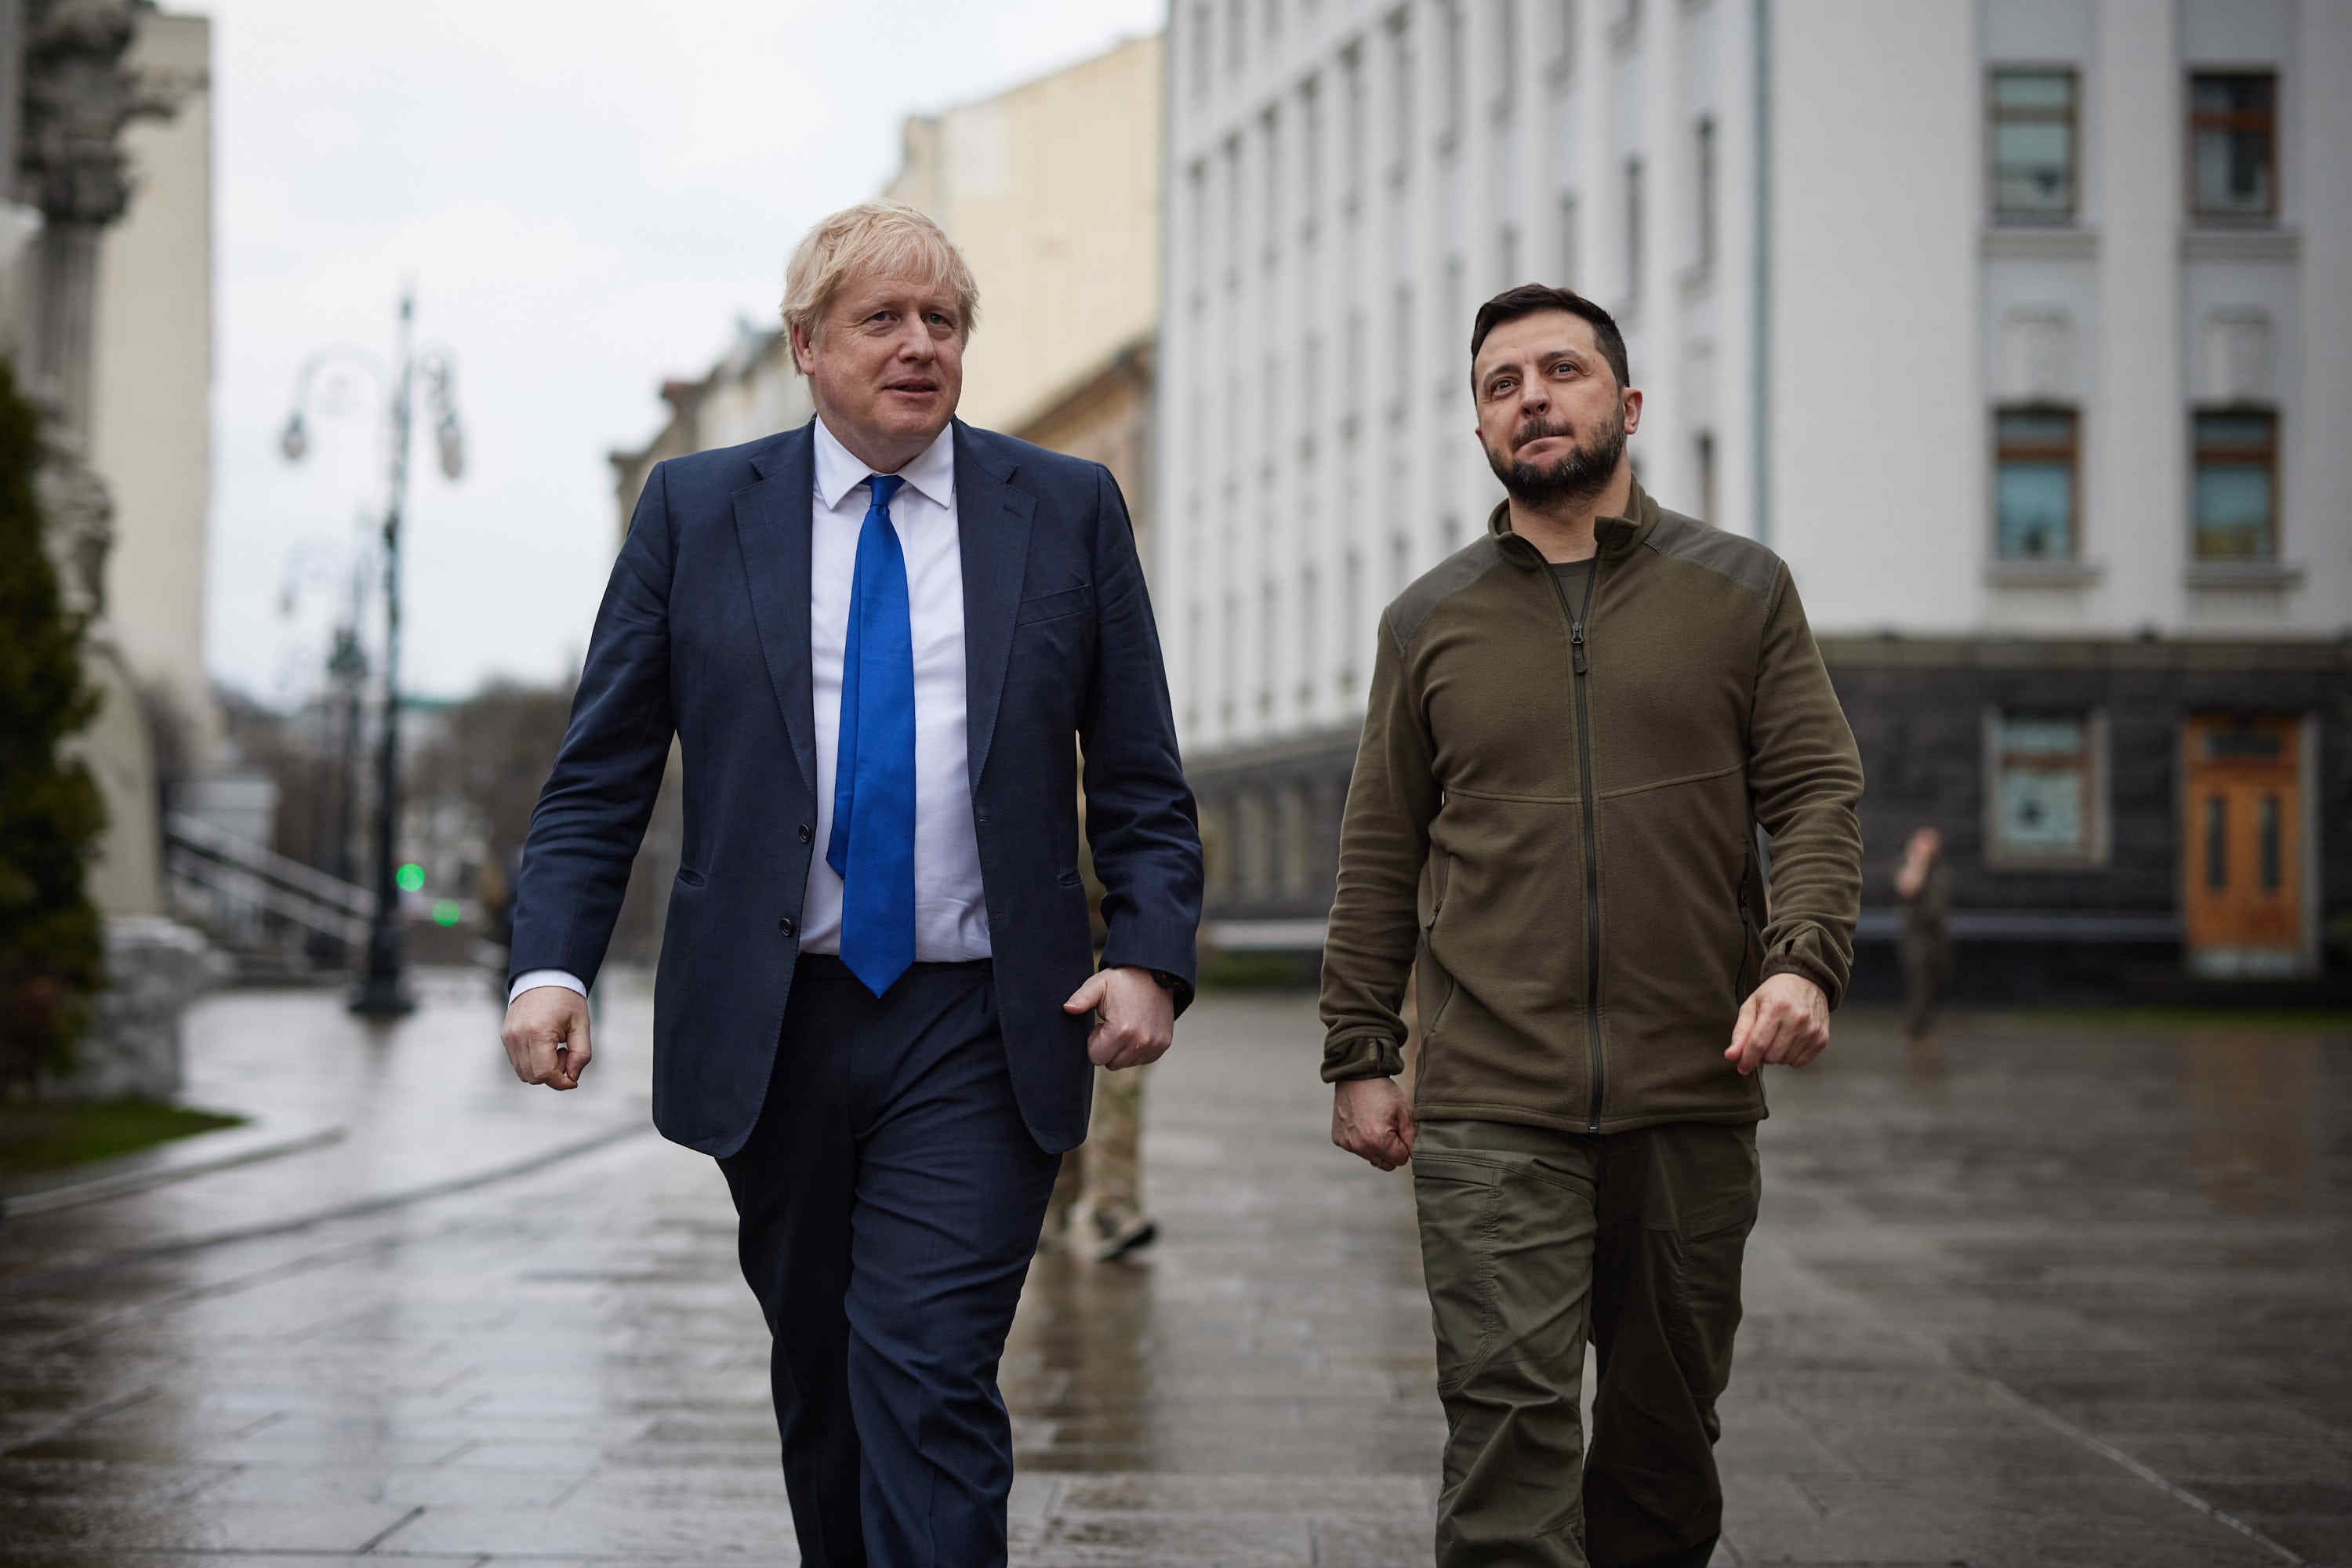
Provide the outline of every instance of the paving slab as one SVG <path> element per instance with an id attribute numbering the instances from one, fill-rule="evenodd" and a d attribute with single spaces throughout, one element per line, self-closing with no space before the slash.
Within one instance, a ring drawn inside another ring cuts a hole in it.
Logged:
<path id="1" fill-rule="evenodd" d="M 350 1117 L 366 1091 L 421 1098 L 329 1149 L 157 1189 L 0 1226 L 0 1563 L 533 1564 L 535 1568 L 795 1561 L 776 1457 L 761 1323 L 738 1277 L 725 1184 L 706 1159 L 636 1136 L 512 1180 L 462 1184 L 488 1158 L 559 1147 L 579 1115 L 642 1112 L 643 999 L 607 1007 L 601 1104 L 530 1092 L 499 1079 L 493 999 L 449 992 L 421 1027 L 370 1047 L 302 996 L 232 996 L 210 1024 L 226 1080 L 287 1070 L 287 1099 Z M 2352 1381 L 2340 1352 L 2352 1248 L 2352 1037 L 1996 1016 L 1958 1020 L 1931 1058 L 1905 1048 L 1882 1016 L 1855 1013 L 1816 1072 L 1771 1079 L 1764 1218 L 1749 1247 L 1745 1323 L 1718 1454 L 1727 1480 L 1724 1564 L 2252 1564 L 2352 1563 Z M 1372 1173 L 1329 1148 L 1311 998 L 1209 996 L 1150 1086 L 1145 1162 L 1161 1241 L 1118 1266 L 1047 1255 L 1034 1268 L 1003 1362 L 1017 1450 L 1013 1559 L 1024 1568 L 1216 1563 L 1340 1568 L 1427 1562 L 1443 1426 L 1406 1177 Z M 305 1201 L 401 1200 L 300 1225 Z"/>

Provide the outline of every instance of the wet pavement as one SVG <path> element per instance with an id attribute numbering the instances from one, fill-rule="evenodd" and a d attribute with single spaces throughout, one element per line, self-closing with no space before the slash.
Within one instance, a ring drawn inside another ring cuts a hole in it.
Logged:
<path id="1" fill-rule="evenodd" d="M 732 1212 L 710 1163 L 621 1126 L 643 1116 L 644 998 L 609 1007 L 590 1089 L 562 1098 L 513 1086 L 494 1044 L 496 1005 L 478 987 L 447 990 L 394 1035 L 364 1039 L 320 996 L 245 994 L 215 998 L 197 1017 L 192 1099 L 270 1099 L 272 1118 L 344 1125 L 337 1144 L 0 1226 L 0 1563 L 168 1564 L 792 1563 L 757 1313 L 734 1268 Z M 2352 1563 L 2352 1372 L 2344 1364 L 2352 1267 L 2352 1030 L 2289 1024 L 2217 1027 L 2130 1018 L 1962 1018 L 1931 1054 L 1906 1050 L 1880 1016 L 1853 1014 L 1821 1068 L 1772 1080 L 1765 1215 L 1749 1250 L 1747 1321 L 1724 1419 L 1728 1532 L 1717 1563 L 2218 1565 Z M 1146 1165 L 1163 1239 L 1132 1266 L 1038 1261 L 1003 1373 L 1019 1447 L 1013 1561 L 1026 1565 L 1425 1563 L 1441 1423 L 1405 1178 L 1358 1166 L 1328 1146 L 1310 999 L 1206 999 L 1151 1082 Z"/>

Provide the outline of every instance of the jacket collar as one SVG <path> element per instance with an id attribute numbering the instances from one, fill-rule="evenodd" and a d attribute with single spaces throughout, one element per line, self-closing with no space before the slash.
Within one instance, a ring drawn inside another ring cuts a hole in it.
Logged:
<path id="1" fill-rule="evenodd" d="M 1623 559 L 1647 539 L 1657 524 L 1661 510 L 1635 478 L 1632 481 L 1628 505 L 1621 514 L 1595 519 L 1595 532 L 1599 559 L 1612 563 Z M 1531 570 L 1547 564 L 1538 548 L 1510 528 L 1508 500 L 1498 503 L 1490 516 L 1487 531 L 1507 560 Z"/>

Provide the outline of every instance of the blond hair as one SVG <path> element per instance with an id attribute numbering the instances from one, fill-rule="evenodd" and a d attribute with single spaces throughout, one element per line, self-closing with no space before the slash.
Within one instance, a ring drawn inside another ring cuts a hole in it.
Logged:
<path id="1" fill-rule="evenodd" d="M 800 328 L 814 343 L 824 318 L 841 289 L 854 277 L 870 275 L 918 277 L 950 289 L 955 298 L 960 340 L 967 342 L 977 321 L 978 289 L 966 261 L 935 221 L 917 208 L 899 202 L 877 199 L 845 208 L 823 219 L 802 238 L 790 258 L 781 314 L 787 331 Z"/>

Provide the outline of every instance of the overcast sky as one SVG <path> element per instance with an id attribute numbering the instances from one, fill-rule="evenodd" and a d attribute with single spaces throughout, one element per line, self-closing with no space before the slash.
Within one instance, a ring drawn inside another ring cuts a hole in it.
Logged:
<path id="1" fill-rule="evenodd" d="M 406 688 L 457 696 L 494 675 L 551 680 L 577 662 L 612 556 L 615 526 L 607 450 L 643 442 L 660 424 L 659 381 L 706 371 L 741 315 L 771 321 L 789 247 L 818 216 L 877 192 L 896 170 L 901 117 L 984 96 L 1161 26 L 1164 0 L 678 0 L 661 7 L 602 0 L 209 0 L 215 20 L 217 327 L 208 658 L 216 675 L 268 700 L 298 700 L 314 679 L 339 569 L 362 510 L 381 506 L 384 448 L 373 395 L 352 381 L 344 414 L 316 418 L 310 458 L 290 468 L 277 448 L 299 365 L 315 347 L 350 342 L 388 358 L 400 280 L 416 279 L 419 338 L 453 350 L 470 466 L 460 484 L 442 481 L 426 442 L 417 447 L 406 532 Z"/>

